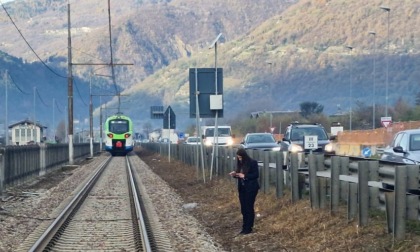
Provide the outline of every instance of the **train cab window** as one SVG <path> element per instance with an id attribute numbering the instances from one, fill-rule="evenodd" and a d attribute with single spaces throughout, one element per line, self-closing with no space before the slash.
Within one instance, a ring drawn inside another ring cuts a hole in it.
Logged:
<path id="1" fill-rule="evenodd" d="M 121 134 L 125 133 L 129 131 L 129 125 L 127 120 L 114 120 L 109 122 L 109 131 L 114 133 L 117 134 Z"/>

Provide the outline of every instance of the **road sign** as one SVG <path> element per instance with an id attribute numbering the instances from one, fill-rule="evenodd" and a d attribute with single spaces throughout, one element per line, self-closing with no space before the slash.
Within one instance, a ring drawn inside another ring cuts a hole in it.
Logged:
<path id="1" fill-rule="evenodd" d="M 217 112 L 218 118 L 223 118 L 223 105 L 221 95 L 223 95 L 223 68 L 217 68 L 217 81 L 215 84 L 216 77 L 216 73 L 215 68 L 190 68 L 189 71 L 190 111 L 190 118 L 196 118 L 198 112 L 200 118 L 215 118 Z M 217 88 L 215 87 L 217 82 Z M 198 108 L 196 107 L 198 102 Z M 216 107 L 212 107 L 213 104 Z"/>
<path id="2" fill-rule="evenodd" d="M 304 149 L 311 149 L 311 150 L 319 148 L 318 147 L 318 136 L 316 135 L 307 135 L 309 136 L 304 136 Z"/>
<path id="3" fill-rule="evenodd" d="M 179 132 L 178 137 L 179 135 L 179 140 L 184 140 L 185 136 L 184 132 Z"/>
<path id="4" fill-rule="evenodd" d="M 392 123 L 392 117 L 381 117 L 381 124 L 384 125 L 382 126 L 386 128 L 389 127 Z"/>
<path id="5" fill-rule="evenodd" d="M 163 119 L 164 117 L 163 106 L 151 106 L 150 110 L 151 112 L 151 119 Z"/>
<path id="6" fill-rule="evenodd" d="M 176 117 L 174 112 L 170 105 L 168 107 L 164 113 L 163 122 L 163 129 L 175 129 L 176 127 Z"/>
<path id="7" fill-rule="evenodd" d="M 362 151 L 362 156 L 366 158 L 367 158 L 371 157 L 372 153 L 371 154 L 371 149 L 367 147 L 365 147 Z"/>
<path id="8" fill-rule="evenodd" d="M 275 129 L 275 127 L 271 127 L 270 129 L 271 133 L 273 133 Z"/>

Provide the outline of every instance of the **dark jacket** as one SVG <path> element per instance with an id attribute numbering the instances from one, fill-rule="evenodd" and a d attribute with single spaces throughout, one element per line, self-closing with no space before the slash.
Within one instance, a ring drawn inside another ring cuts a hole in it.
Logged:
<path id="1" fill-rule="evenodd" d="M 259 190 L 260 186 L 258 181 L 259 175 L 258 161 L 252 159 L 250 165 L 249 169 L 245 175 L 244 179 L 238 178 L 238 190 L 252 191 Z"/>

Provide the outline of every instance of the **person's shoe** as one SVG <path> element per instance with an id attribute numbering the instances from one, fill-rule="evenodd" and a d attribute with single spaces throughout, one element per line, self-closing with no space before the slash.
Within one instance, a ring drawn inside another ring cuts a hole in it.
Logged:
<path id="1" fill-rule="evenodd" d="M 240 235 L 244 235 L 252 233 L 252 230 L 242 230 L 240 233 Z"/>

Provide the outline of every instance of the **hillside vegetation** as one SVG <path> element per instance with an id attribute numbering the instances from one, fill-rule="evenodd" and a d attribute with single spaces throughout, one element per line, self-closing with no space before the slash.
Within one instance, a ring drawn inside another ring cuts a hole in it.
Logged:
<path id="1" fill-rule="evenodd" d="M 229 120 L 240 111 L 242 113 L 261 110 L 298 110 L 299 104 L 305 101 L 316 101 L 324 105 L 326 113 L 347 112 L 351 103 L 354 107 L 357 102 L 372 104 L 373 80 L 373 60 L 376 66 L 375 77 L 376 103 L 384 106 L 386 97 L 386 64 L 389 59 L 389 76 L 388 87 L 389 105 L 394 104 L 401 97 L 412 105 L 416 94 L 419 90 L 418 86 L 419 76 L 418 66 L 419 60 L 419 32 L 414 28 L 420 21 L 415 4 L 406 2 L 401 5 L 391 5 L 392 13 L 390 21 L 390 53 L 387 55 L 387 17 L 385 12 L 380 9 L 381 1 L 371 1 L 367 3 L 360 1 L 300 1 L 279 15 L 271 18 L 241 38 L 221 43 L 218 49 L 218 66 L 224 68 L 225 115 Z M 188 112 L 188 67 L 214 67 L 214 51 L 206 49 L 174 63 L 126 91 L 132 95 L 136 95 L 140 101 L 146 96 L 163 97 L 163 104 L 169 105 L 177 104 L 174 110 L 183 113 Z M 368 31 L 376 31 L 376 39 L 369 35 Z M 351 52 L 346 46 L 355 47 Z"/>
<path id="2" fill-rule="evenodd" d="M 116 67 L 118 85 L 126 88 L 127 99 L 132 105 L 124 112 L 143 123 L 149 120 L 150 106 L 159 105 L 172 106 L 177 114 L 180 128 L 188 126 L 189 103 L 188 69 L 192 67 L 214 67 L 214 50 L 208 50 L 208 44 L 220 33 L 224 33 L 218 45 L 218 66 L 224 68 L 224 113 L 226 122 L 236 115 L 261 110 L 298 110 L 300 102 L 315 101 L 323 105 L 327 113 L 346 112 L 358 102 L 371 104 L 373 99 L 373 61 L 376 65 L 375 76 L 376 103 L 384 105 L 385 101 L 386 66 L 389 62 L 389 104 L 393 103 L 400 97 L 412 103 L 417 92 L 420 75 L 419 66 L 420 32 L 417 28 L 420 24 L 419 10 L 415 2 L 391 3 L 389 55 L 387 48 L 387 13 L 380 9 L 383 3 L 377 0 L 367 2 L 358 0 L 346 1 L 308 0 L 279 2 L 274 0 L 254 1 L 162 1 L 158 3 L 132 0 L 119 3 L 112 1 L 112 32 L 115 63 L 133 63 L 133 66 Z M 22 1 L 7 6 L 18 18 L 17 22 L 41 56 L 65 68 L 67 34 L 66 1 L 45 1 Z M 74 62 L 109 61 L 109 37 L 107 23 L 107 6 L 100 1 L 72 1 L 72 31 Z M 1 15 L 0 28 L 5 31 L 0 49 L 29 60 L 33 60 L 33 56 L 10 25 L 9 20 Z M 87 80 L 92 67 L 78 67 L 73 70 Z M 109 70 L 105 68 L 97 73 L 109 74 Z M 376 31 L 376 36 L 369 35 L 368 31 Z M 351 52 L 345 46 L 355 47 Z"/>

